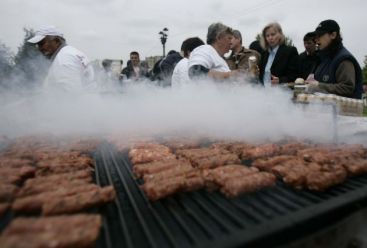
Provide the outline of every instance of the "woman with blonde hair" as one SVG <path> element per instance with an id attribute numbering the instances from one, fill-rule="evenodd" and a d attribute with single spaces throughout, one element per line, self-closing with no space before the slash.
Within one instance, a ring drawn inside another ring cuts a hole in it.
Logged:
<path id="1" fill-rule="evenodd" d="M 292 82 L 296 79 L 297 75 L 298 65 L 298 52 L 296 48 L 285 44 L 285 36 L 279 23 L 275 22 L 266 25 L 262 31 L 260 44 L 265 51 L 261 54 L 260 69 L 260 80 L 265 86 L 276 85 L 283 83 Z"/>

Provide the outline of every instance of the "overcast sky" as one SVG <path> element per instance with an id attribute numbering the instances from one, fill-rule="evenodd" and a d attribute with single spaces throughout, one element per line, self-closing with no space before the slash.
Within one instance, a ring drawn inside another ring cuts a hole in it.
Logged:
<path id="1" fill-rule="evenodd" d="M 205 41 L 207 28 L 211 23 L 219 21 L 242 32 L 245 47 L 250 43 L 266 24 L 275 21 L 279 22 L 283 28 L 284 33 L 292 39 L 299 52 L 304 51 L 302 38 L 306 32 L 314 30 L 320 21 L 327 19 L 334 19 L 339 23 L 344 40 L 344 44 L 356 57 L 363 67 L 364 57 L 367 53 L 366 11 L 367 7 L 367 1 L 363 0 L 336 1 L 332 0 L 190 0 L 175 1 L 171 0 L 5 0 L 0 0 L 0 41 L 16 52 L 24 37 L 23 27 L 36 29 L 40 26 L 47 24 L 56 25 L 64 34 L 68 43 L 83 51 L 91 60 L 108 58 L 113 59 L 123 59 L 125 65 L 130 51 L 135 50 L 140 52 L 142 58 L 162 54 L 162 46 L 160 42 L 158 33 L 166 26 L 169 30 L 166 51 L 173 49 L 178 51 L 183 40 L 189 37 L 198 36 Z"/>

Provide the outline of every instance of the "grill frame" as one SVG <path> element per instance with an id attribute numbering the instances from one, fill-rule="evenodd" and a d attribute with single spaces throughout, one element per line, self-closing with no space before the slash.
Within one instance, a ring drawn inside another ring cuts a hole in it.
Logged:
<path id="1" fill-rule="evenodd" d="M 344 218 L 367 205 L 367 175 L 348 179 L 345 183 L 334 187 L 324 192 L 313 192 L 306 190 L 296 190 L 286 185 L 278 180 L 276 187 L 262 190 L 254 193 L 243 195 L 233 199 L 228 199 L 219 193 L 202 190 L 194 192 L 182 193 L 154 202 L 150 202 L 139 188 L 140 180 L 135 180 L 131 169 L 132 165 L 128 159 L 127 152 L 117 152 L 112 145 L 104 144 L 99 148 L 95 154 L 97 184 L 104 186 L 108 184 L 113 184 L 117 192 L 117 198 L 114 203 L 101 209 L 104 216 L 104 231 L 102 237 L 105 241 L 105 246 L 97 245 L 97 247 L 116 247 L 121 246 L 134 247 L 235 247 L 244 245 L 253 247 L 284 244 L 298 239 L 334 224 Z M 114 221 L 117 215 L 120 222 Z"/>

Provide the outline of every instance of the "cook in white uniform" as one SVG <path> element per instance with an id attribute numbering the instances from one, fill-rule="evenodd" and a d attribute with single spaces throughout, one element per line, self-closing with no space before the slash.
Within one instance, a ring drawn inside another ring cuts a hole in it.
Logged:
<path id="1" fill-rule="evenodd" d="M 78 91 L 95 88 L 94 77 L 94 71 L 92 67 L 89 63 L 89 61 L 85 54 L 72 46 L 67 45 L 62 33 L 53 26 L 44 26 L 35 32 L 35 36 L 27 41 L 31 43 L 36 44 L 41 53 L 52 61 L 46 80 L 45 80 L 44 85 L 47 89 L 52 88 L 64 91 Z"/>
<path id="2" fill-rule="evenodd" d="M 176 65 L 174 69 L 171 82 L 172 82 L 172 87 L 180 86 L 181 85 L 189 82 L 190 81 L 188 73 L 188 59 L 191 53 L 195 48 L 199 46 L 204 45 L 204 43 L 200 38 L 196 37 L 186 39 L 182 44 L 181 49 L 181 51 L 185 57 L 179 61 Z"/>
<path id="3" fill-rule="evenodd" d="M 228 66 L 226 62 L 223 58 L 224 54 L 228 53 L 231 47 L 233 32 L 231 28 L 221 23 L 215 23 L 210 25 L 208 29 L 207 40 L 207 45 L 200 46 L 193 50 L 190 56 L 189 61 L 189 75 L 191 79 L 200 78 L 204 76 L 207 76 L 214 79 L 221 80 L 234 77 L 240 72 L 236 70 L 231 71 Z"/>

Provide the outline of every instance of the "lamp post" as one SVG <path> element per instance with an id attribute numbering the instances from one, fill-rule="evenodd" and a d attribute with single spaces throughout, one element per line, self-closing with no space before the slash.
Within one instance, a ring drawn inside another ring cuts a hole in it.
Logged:
<path id="1" fill-rule="evenodd" d="M 167 31 L 168 33 L 168 28 L 164 27 L 166 28 L 163 28 L 163 30 L 159 32 L 160 38 L 163 48 L 163 57 L 165 57 L 165 46 L 167 39 L 168 35 Z"/>

